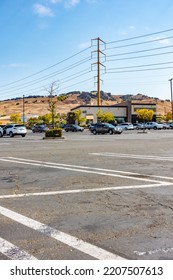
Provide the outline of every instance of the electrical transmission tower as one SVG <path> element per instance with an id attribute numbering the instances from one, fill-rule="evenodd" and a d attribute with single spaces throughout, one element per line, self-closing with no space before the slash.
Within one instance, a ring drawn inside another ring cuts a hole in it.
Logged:
<path id="1" fill-rule="evenodd" d="M 100 80 L 101 82 L 100 75 L 100 66 L 104 67 L 105 69 L 105 65 L 104 65 L 100 62 L 100 58 L 101 54 L 105 57 L 107 56 L 100 50 L 100 45 L 101 43 L 104 44 L 105 48 L 104 49 L 106 48 L 106 43 L 98 37 L 99 38 L 93 39 L 91 41 L 91 46 L 93 41 L 97 41 L 97 50 L 91 52 L 93 53 L 97 53 L 97 62 L 93 63 L 92 64 L 92 65 L 95 64 L 97 65 L 97 77 L 96 75 L 97 79 L 97 106 L 100 106 Z"/>

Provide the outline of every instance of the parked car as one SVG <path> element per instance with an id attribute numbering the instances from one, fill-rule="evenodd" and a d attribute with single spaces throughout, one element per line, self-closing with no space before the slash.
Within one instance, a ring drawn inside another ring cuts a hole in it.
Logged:
<path id="1" fill-rule="evenodd" d="M 149 129 L 155 129 L 153 130 L 159 129 L 163 129 L 163 124 L 162 124 L 155 122 L 146 122 L 145 125 L 146 128 Z"/>
<path id="2" fill-rule="evenodd" d="M 134 127 L 132 123 L 125 122 L 123 123 L 118 124 L 118 127 L 120 127 L 124 130 L 134 130 Z"/>
<path id="3" fill-rule="evenodd" d="M 97 123 L 93 123 L 91 124 L 90 124 L 88 128 L 89 128 L 90 132 L 92 130 L 95 125 L 97 125 Z"/>
<path id="4" fill-rule="evenodd" d="M 163 125 L 163 129 L 169 129 L 170 127 L 168 123 L 164 122 L 163 123 L 159 122 L 158 124 L 162 124 Z"/>
<path id="5" fill-rule="evenodd" d="M 33 133 L 37 132 L 41 132 L 39 133 L 44 132 L 50 129 L 45 125 L 41 124 L 40 125 L 36 125 L 31 128 Z"/>
<path id="6" fill-rule="evenodd" d="M 116 127 L 111 124 L 107 123 L 98 123 L 96 124 L 92 127 L 91 127 L 90 131 L 94 134 L 100 133 L 103 134 L 107 133 L 112 134 L 121 134 L 123 130 L 121 130 L 123 129 L 117 126 Z"/>
<path id="7" fill-rule="evenodd" d="M 173 123 L 170 123 L 168 124 L 170 129 L 173 129 Z"/>
<path id="8" fill-rule="evenodd" d="M 64 129 L 66 132 L 70 132 L 68 131 L 75 132 L 79 132 L 77 131 L 83 132 L 84 130 L 84 128 L 78 125 L 73 124 L 69 124 L 65 126 Z"/>
<path id="9" fill-rule="evenodd" d="M 135 128 L 138 130 L 141 130 L 146 129 L 145 124 L 146 123 L 137 123 Z"/>
<path id="10" fill-rule="evenodd" d="M 4 128 L 0 127 L 0 137 L 3 137 L 3 129 Z"/>
<path id="11" fill-rule="evenodd" d="M 11 137 L 14 137 L 16 135 L 22 135 L 20 136 L 25 137 L 27 133 L 27 130 L 25 126 L 20 124 L 10 124 L 5 126 L 4 125 L 3 131 L 3 135 L 7 135 Z"/>

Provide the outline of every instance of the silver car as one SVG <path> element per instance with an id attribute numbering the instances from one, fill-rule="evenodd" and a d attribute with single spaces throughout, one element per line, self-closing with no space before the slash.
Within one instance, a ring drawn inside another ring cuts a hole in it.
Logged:
<path id="1" fill-rule="evenodd" d="M 128 122 L 126 122 L 118 124 L 118 127 L 121 127 L 123 131 L 124 130 L 134 130 L 134 128 L 133 124 Z"/>
<path id="2" fill-rule="evenodd" d="M 146 124 L 145 122 L 145 127 L 148 129 L 152 129 L 156 130 L 159 129 L 163 129 L 163 124 L 162 124 L 155 122 L 147 122 Z"/>

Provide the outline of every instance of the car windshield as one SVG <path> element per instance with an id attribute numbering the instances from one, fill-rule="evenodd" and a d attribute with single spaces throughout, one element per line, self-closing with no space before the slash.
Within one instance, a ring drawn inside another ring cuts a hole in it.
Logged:
<path id="1" fill-rule="evenodd" d="M 15 127 L 26 127 L 23 125 L 15 125 Z"/>
<path id="2" fill-rule="evenodd" d="M 115 128 L 116 127 L 111 124 L 107 123 L 106 123 L 105 124 L 111 128 Z"/>

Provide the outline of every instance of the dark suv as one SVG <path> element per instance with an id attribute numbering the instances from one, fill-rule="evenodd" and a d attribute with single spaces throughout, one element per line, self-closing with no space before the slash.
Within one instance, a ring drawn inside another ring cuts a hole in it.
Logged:
<path id="1" fill-rule="evenodd" d="M 31 128 L 33 133 L 37 132 L 41 132 L 39 133 L 44 132 L 50 129 L 46 126 L 42 124 L 38 125 L 36 125 Z"/>
<path id="2" fill-rule="evenodd" d="M 122 128 L 121 128 L 117 126 L 115 127 L 114 125 L 107 123 L 99 123 L 95 124 L 92 128 L 91 126 L 90 131 L 94 134 L 100 133 L 103 134 L 107 133 L 112 134 L 121 134 L 122 132 Z"/>
<path id="3" fill-rule="evenodd" d="M 77 131 L 83 132 L 84 130 L 84 128 L 78 125 L 73 124 L 69 124 L 65 126 L 64 129 L 66 132 L 70 132 L 68 131 L 75 132 L 79 132 Z"/>

